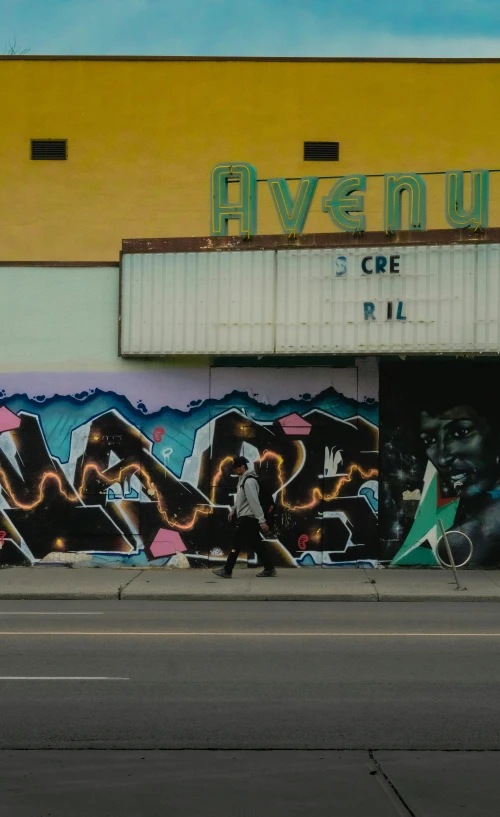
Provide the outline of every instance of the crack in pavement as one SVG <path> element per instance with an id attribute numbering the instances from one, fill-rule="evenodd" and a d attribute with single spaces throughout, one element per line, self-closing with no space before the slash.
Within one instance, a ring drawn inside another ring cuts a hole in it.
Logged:
<path id="1" fill-rule="evenodd" d="M 373 750 L 369 750 L 368 754 L 373 768 L 370 774 L 374 775 L 384 791 L 396 809 L 400 817 L 417 817 L 416 813 L 411 809 L 395 785 L 385 771 L 380 763 L 376 758 Z"/>
<path id="2" fill-rule="evenodd" d="M 118 594 L 117 596 L 118 600 L 122 600 L 122 594 L 125 589 L 141 575 L 144 571 L 144 569 L 143 569 L 134 576 L 127 582 L 123 585 L 120 585 L 118 589 Z"/>
<path id="3" fill-rule="evenodd" d="M 368 573 L 366 568 L 362 568 L 364 575 L 367 580 L 367 583 L 370 583 L 372 586 L 372 588 L 376 595 L 376 601 L 379 602 L 380 600 L 380 596 L 376 582 L 376 580 L 372 578 L 371 577 Z"/>

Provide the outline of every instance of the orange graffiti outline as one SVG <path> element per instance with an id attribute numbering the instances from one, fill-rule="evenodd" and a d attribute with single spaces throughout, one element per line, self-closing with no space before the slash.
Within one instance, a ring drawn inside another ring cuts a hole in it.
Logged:
<path id="1" fill-rule="evenodd" d="M 138 463 L 132 463 L 120 468 L 119 473 L 114 477 L 109 477 L 102 473 L 96 464 L 88 463 L 84 469 L 82 477 L 82 486 L 81 491 L 74 494 L 67 494 L 63 486 L 61 478 L 56 472 L 45 472 L 40 482 L 38 496 L 33 503 L 23 503 L 17 499 L 5 471 L 0 468 L 0 477 L 3 487 L 5 486 L 12 500 L 18 508 L 27 511 L 31 511 L 43 502 L 45 483 L 52 478 L 58 485 L 60 493 L 69 501 L 75 503 L 82 500 L 88 472 L 92 470 L 96 472 L 101 480 L 109 485 L 121 481 L 123 474 L 129 470 L 138 471 L 144 476 L 148 491 L 152 490 L 156 495 L 160 514 L 170 526 L 185 531 L 192 529 L 199 515 L 208 515 L 213 510 L 207 506 L 195 509 L 193 516 L 189 522 L 183 523 L 170 519 L 159 492 L 155 487 L 149 476 Z"/>
<path id="2" fill-rule="evenodd" d="M 55 472 L 45 472 L 41 478 L 37 499 L 31 503 L 22 503 L 17 499 L 7 475 L 4 470 L 0 468 L 0 478 L 2 486 L 6 490 L 17 507 L 26 511 L 31 511 L 43 502 L 45 493 L 44 489 L 47 481 L 52 479 L 57 483 L 60 493 L 69 501 L 75 503 L 82 500 L 88 472 L 92 470 L 96 472 L 99 478 L 108 485 L 121 481 L 123 474 L 128 471 L 138 472 L 143 476 L 148 492 L 152 491 L 156 496 L 159 510 L 162 517 L 170 527 L 185 531 L 191 530 L 194 526 L 199 515 L 206 516 L 214 512 L 211 506 L 202 506 L 195 509 L 192 517 L 189 522 L 178 522 L 170 518 L 160 493 L 145 470 L 137 463 L 131 463 L 121 468 L 116 476 L 108 477 L 101 471 L 95 463 L 89 463 L 84 466 L 81 491 L 74 494 L 68 494 L 64 489 L 61 477 Z M 283 507 L 291 511 L 298 511 L 311 509 L 322 501 L 328 502 L 338 497 L 342 487 L 351 481 L 356 470 L 365 480 L 378 475 L 377 469 L 372 469 L 366 473 L 357 463 L 351 466 L 347 475 L 341 477 L 331 494 L 323 496 L 319 488 L 313 488 L 310 501 L 302 505 L 292 505 L 286 501 L 284 486 L 285 482 L 283 472 L 284 458 L 275 452 L 266 449 L 263 454 L 256 462 L 262 463 L 268 459 L 275 459 L 278 463 L 278 475 L 280 486 L 280 501 Z M 215 474 L 210 496 L 210 502 L 215 505 L 215 491 L 222 474 L 224 465 L 231 461 L 232 457 L 227 456 L 223 458 Z M 292 475 L 290 480 L 297 472 L 305 459 L 302 455 L 302 461 Z M 303 455 L 303 450 L 298 444 L 297 447 Z"/>
<path id="3" fill-rule="evenodd" d="M 340 491 L 344 484 L 351 482 L 355 471 L 359 472 L 363 479 L 368 479 L 378 475 L 378 469 L 372 469 L 366 473 L 358 464 L 353 464 L 346 475 L 340 478 L 332 493 L 323 496 L 319 488 L 313 488 L 310 501 L 303 505 L 292 505 L 287 502 L 285 498 L 285 492 L 283 488 L 284 482 L 282 475 L 282 468 L 284 461 L 283 456 L 267 450 L 262 457 L 257 460 L 259 462 L 263 461 L 267 458 L 275 458 L 278 462 L 278 472 L 280 483 L 280 499 L 282 506 L 291 511 L 298 511 L 311 509 L 322 501 L 328 502 L 339 497 Z"/>
<path id="4" fill-rule="evenodd" d="M 21 502 L 17 499 L 7 476 L 4 470 L 0 468 L 0 478 L 2 481 L 2 487 L 6 488 L 12 500 L 18 508 L 27 511 L 32 510 L 40 504 L 44 498 L 44 487 L 47 480 L 54 479 L 57 483 L 61 494 L 69 501 L 74 502 L 78 502 L 79 497 L 74 495 L 68 495 L 64 490 L 61 478 L 56 472 L 45 472 L 42 476 L 39 487 L 38 497 L 33 503 L 25 504 Z"/>

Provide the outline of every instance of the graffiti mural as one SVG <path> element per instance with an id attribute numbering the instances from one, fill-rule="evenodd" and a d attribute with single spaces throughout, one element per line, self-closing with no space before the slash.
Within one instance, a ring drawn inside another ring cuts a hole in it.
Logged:
<path id="1" fill-rule="evenodd" d="M 494 387 L 497 364 L 479 360 L 431 360 L 427 362 L 384 363 L 381 367 L 381 403 L 383 410 L 381 421 L 381 559 L 395 565 L 436 565 L 447 561 L 439 521 L 447 531 L 456 563 L 474 566 L 497 566 L 500 562 L 500 423 L 496 406 Z"/>
<path id="2" fill-rule="evenodd" d="M 263 369 L 161 370 L 137 374 L 3 375 L 0 405 L 0 564 L 79 562 L 92 565 L 162 566 L 167 564 L 196 567 L 225 559 L 231 540 L 226 511 L 233 505 L 236 482 L 229 469 L 233 456 L 245 454 L 277 499 L 277 518 L 271 541 L 277 564 L 295 566 L 332 565 L 356 562 L 377 563 L 378 462 L 377 374 L 372 365 L 362 369 Z M 254 553 L 241 554 L 244 562 L 255 563 Z"/>

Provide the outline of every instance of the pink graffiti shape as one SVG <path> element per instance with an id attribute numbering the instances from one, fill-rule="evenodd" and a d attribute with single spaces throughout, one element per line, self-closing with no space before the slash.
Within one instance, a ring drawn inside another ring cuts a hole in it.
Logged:
<path id="1" fill-rule="evenodd" d="M 6 531 L 2 530 L 0 530 L 0 550 L 1 550 L 4 544 L 4 541 L 7 535 Z"/>
<path id="2" fill-rule="evenodd" d="M 165 431 L 162 427 L 158 427 L 154 429 L 153 434 L 153 440 L 158 443 L 161 442 L 163 437 L 165 433 Z"/>
<path id="3" fill-rule="evenodd" d="M 20 426 L 21 420 L 18 416 L 7 408 L 4 406 L 0 408 L 0 433 L 16 429 Z"/>
<path id="4" fill-rule="evenodd" d="M 291 414 L 279 419 L 279 423 L 287 435 L 300 436 L 305 436 L 309 435 L 312 427 L 309 422 L 296 413 Z"/>
<path id="5" fill-rule="evenodd" d="M 304 534 L 302 534 L 298 539 L 298 545 L 299 549 L 304 550 L 307 548 L 307 544 L 309 540 L 309 539 L 308 535 Z"/>
<path id="6" fill-rule="evenodd" d="M 179 552 L 183 552 L 187 549 L 184 544 L 180 535 L 177 531 L 173 531 L 162 528 L 160 528 L 151 545 L 151 554 L 156 558 L 164 556 L 172 555 Z"/>

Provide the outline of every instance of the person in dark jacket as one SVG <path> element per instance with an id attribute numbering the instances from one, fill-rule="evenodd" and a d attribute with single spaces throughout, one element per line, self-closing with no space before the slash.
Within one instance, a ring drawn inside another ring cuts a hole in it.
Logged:
<path id="1" fill-rule="evenodd" d="M 231 578 L 233 569 L 239 554 L 242 549 L 255 552 L 264 566 L 263 570 L 256 575 L 260 577 L 273 577 L 278 575 L 274 567 L 265 544 L 261 536 L 261 531 L 267 536 L 270 532 L 259 498 L 259 484 L 255 471 L 248 468 L 249 461 L 244 457 L 240 456 L 233 459 L 232 470 L 238 477 L 235 507 L 230 511 L 229 518 L 231 522 L 236 515 L 236 528 L 234 534 L 233 543 L 228 558 L 224 567 L 214 570 L 214 574 L 223 578 Z"/>

